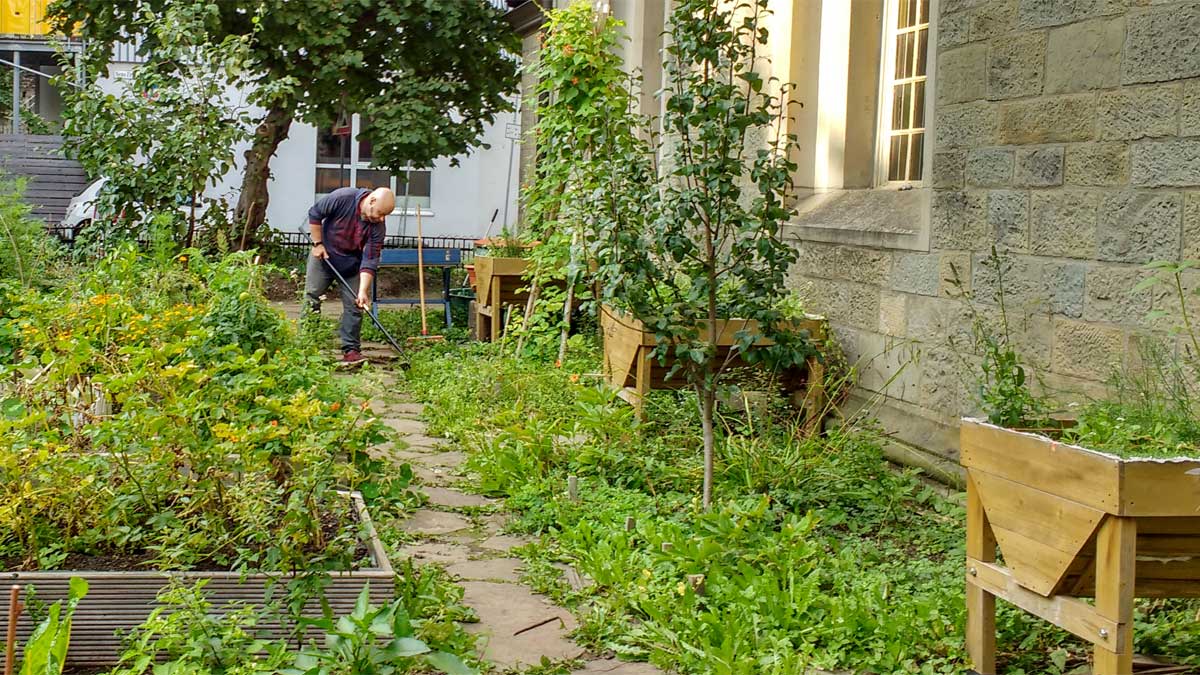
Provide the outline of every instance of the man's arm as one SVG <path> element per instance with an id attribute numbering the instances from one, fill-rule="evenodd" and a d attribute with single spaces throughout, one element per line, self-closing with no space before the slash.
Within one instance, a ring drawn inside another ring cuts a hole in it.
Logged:
<path id="1" fill-rule="evenodd" d="M 320 199 L 309 209 L 308 216 L 311 237 L 314 244 L 312 255 L 317 258 L 328 259 L 328 253 L 323 238 L 323 222 L 328 216 L 332 208 L 332 202 L 331 195 L 326 195 Z"/>
<path id="2" fill-rule="evenodd" d="M 373 282 L 381 261 L 383 245 L 386 233 L 386 224 L 379 223 L 370 225 L 370 235 L 367 243 L 363 250 L 362 261 L 360 267 L 360 279 L 357 303 L 361 308 L 369 308 L 371 301 L 371 290 Z"/>

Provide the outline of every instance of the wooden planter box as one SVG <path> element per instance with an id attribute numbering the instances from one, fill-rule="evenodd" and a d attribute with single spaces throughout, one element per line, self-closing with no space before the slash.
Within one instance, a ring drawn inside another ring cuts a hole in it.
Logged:
<path id="1" fill-rule="evenodd" d="M 523 277 L 529 262 L 522 258 L 515 258 L 483 256 L 475 258 L 476 298 L 476 328 L 475 337 L 482 341 L 490 341 L 499 337 L 503 329 L 503 310 L 506 306 L 522 305 L 528 301 L 529 293 L 527 289 L 528 283 Z"/>
<path id="2" fill-rule="evenodd" d="M 688 386 L 682 376 L 666 379 L 672 363 L 661 364 L 650 356 L 657 344 L 653 333 L 640 321 L 625 313 L 603 305 L 600 317 L 604 349 L 604 372 L 608 384 L 617 390 L 624 399 L 640 411 L 645 396 L 653 389 L 674 389 Z M 817 357 L 809 357 L 806 367 L 781 372 L 781 386 L 791 394 L 793 403 L 811 416 L 821 415 L 827 405 L 823 388 L 824 368 Z M 736 333 L 743 330 L 758 332 L 758 323 L 754 321 L 731 319 L 718 321 L 718 361 L 724 361 L 734 343 Z M 792 326 L 797 330 L 808 330 L 813 340 L 823 341 L 827 334 L 828 321 L 820 317 L 811 317 Z M 760 338 L 754 344 L 758 346 L 768 346 L 775 343 L 767 338 Z M 730 361 L 733 368 L 747 365 L 739 356 Z M 706 331 L 706 322 L 702 322 L 701 330 Z"/>
<path id="3" fill-rule="evenodd" d="M 961 429 L 961 461 L 968 474 L 967 546 L 967 644 L 977 674 L 995 674 L 995 598 L 1001 598 L 1096 645 L 1094 675 L 1128 675 L 1132 672 L 1133 598 L 1200 597 L 1200 459 L 1160 460 L 1129 460 L 1061 443 L 1040 435 L 1009 430 L 975 420 L 964 420 Z M 1080 600 L 1082 596 L 1094 598 L 1094 605 Z M 1004 564 L 996 563 L 998 546 Z"/>
<path id="4" fill-rule="evenodd" d="M 39 600 L 47 603 L 66 598 L 71 576 L 85 577 L 90 586 L 88 594 L 79 604 L 74 618 L 67 664 L 78 666 L 111 666 L 117 663 L 121 649 L 121 636 L 144 622 L 156 605 L 156 596 L 175 578 L 189 584 L 208 579 L 206 590 L 215 612 L 222 613 L 237 609 L 239 604 L 262 605 L 269 582 L 285 583 L 295 575 L 286 573 L 182 572 L 135 571 L 127 572 L 56 571 L 0 572 L 0 579 L 10 584 L 33 587 Z M 349 572 L 328 572 L 330 582 L 325 590 L 325 597 L 336 615 L 350 614 L 363 587 L 369 583 L 372 602 L 379 604 L 390 602 L 394 593 L 394 572 L 360 494 L 350 493 L 356 512 L 368 535 L 367 543 L 373 567 Z M 35 625 L 27 614 L 23 614 L 17 628 L 19 644 L 24 644 Z M 260 629 L 276 637 L 287 636 L 287 626 L 273 621 L 258 624 Z M 319 600 L 312 600 L 305 610 L 306 616 L 321 616 Z"/>

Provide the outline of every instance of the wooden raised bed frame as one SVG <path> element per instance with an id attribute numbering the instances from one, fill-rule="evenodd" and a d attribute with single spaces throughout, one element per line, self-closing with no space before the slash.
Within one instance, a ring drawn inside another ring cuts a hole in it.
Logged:
<path id="1" fill-rule="evenodd" d="M 67 664 L 75 666 L 111 666 L 117 663 L 122 645 L 118 631 L 127 632 L 143 623 L 157 605 L 156 596 L 175 579 L 189 584 L 208 579 L 206 589 L 215 612 L 222 613 L 234 610 L 241 604 L 262 605 L 270 581 L 285 583 L 296 575 L 285 573 L 186 572 L 137 571 L 125 572 L 57 571 L 29 572 L 0 572 L 0 578 L 11 584 L 33 587 L 39 600 L 47 603 L 67 598 L 69 578 L 76 576 L 85 578 L 89 584 L 89 593 L 79 604 L 74 617 Z M 367 535 L 367 544 L 373 567 L 349 572 L 328 572 L 331 578 L 324 595 L 336 615 L 349 614 L 364 586 L 369 583 L 372 602 L 379 604 L 390 602 L 394 593 L 394 571 L 359 493 L 348 493 Z M 18 623 L 18 644 L 24 644 L 35 626 L 26 612 Z M 286 627 L 273 620 L 259 623 L 258 628 L 277 637 L 286 637 Z M 305 609 L 305 614 L 320 615 L 320 602 L 314 599 Z"/>
<path id="2" fill-rule="evenodd" d="M 995 674 L 995 598 L 1001 598 L 1095 645 L 1094 675 L 1129 675 L 1132 671 L 1134 598 L 1200 597 L 1200 459 L 1160 460 L 1129 460 L 1054 441 L 1044 436 L 1009 430 L 975 420 L 964 420 L 961 429 L 961 460 L 968 477 L 966 589 L 967 593 L 967 646 L 977 674 Z M 1094 605 L 1080 601 L 1081 596 L 1095 598 Z M 1005 564 L 996 563 L 998 547 Z"/>
<path id="3" fill-rule="evenodd" d="M 682 377 L 667 379 L 670 363 L 663 365 L 651 356 L 657 344 L 654 333 L 646 329 L 642 322 L 624 313 L 603 305 L 600 318 L 604 344 L 604 372 L 608 384 L 641 413 L 645 396 L 653 389 L 673 389 L 688 386 Z M 823 412 L 827 403 L 824 388 L 824 365 L 814 356 L 808 359 L 806 368 L 789 370 L 781 375 L 780 382 L 784 389 L 793 394 L 793 403 L 813 418 Z M 743 330 L 759 332 L 757 321 L 731 319 L 719 321 L 717 360 L 723 360 L 735 342 L 736 333 Z M 795 330 L 808 330 L 814 341 L 824 342 L 828 331 L 828 322 L 825 318 L 813 316 L 791 325 Z M 775 343 L 767 338 L 759 338 L 754 344 L 758 346 L 768 346 Z M 745 362 L 736 356 L 731 363 L 732 367 L 744 366 Z M 701 330 L 706 331 L 707 322 L 701 322 Z"/>
<path id="4" fill-rule="evenodd" d="M 528 266 L 528 260 L 521 258 L 482 256 L 474 258 L 476 281 L 476 340 L 489 341 L 497 339 L 503 331 L 503 310 L 505 306 L 524 304 L 528 300 L 529 292 L 525 287 L 529 284 L 522 278 Z"/>

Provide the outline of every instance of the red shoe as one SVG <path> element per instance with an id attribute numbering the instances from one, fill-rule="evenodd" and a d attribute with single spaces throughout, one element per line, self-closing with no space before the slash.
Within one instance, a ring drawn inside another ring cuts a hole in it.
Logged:
<path id="1" fill-rule="evenodd" d="M 358 350 L 351 350 L 344 352 L 341 362 L 342 365 L 355 365 L 366 361 L 366 359 Z"/>

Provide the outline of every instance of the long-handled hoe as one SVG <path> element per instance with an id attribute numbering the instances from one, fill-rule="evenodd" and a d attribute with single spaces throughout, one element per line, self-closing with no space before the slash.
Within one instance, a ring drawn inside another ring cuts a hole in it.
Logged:
<path id="1" fill-rule="evenodd" d="M 388 343 L 398 354 L 401 358 L 400 367 L 406 370 L 410 365 L 407 359 L 407 354 L 369 308 L 364 313 L 368 316 L 373 324 L 380 332 Z M 358 294 L 328 259 L 321 259 L 333 273 L 339 284 L 351 295 Z M 314 245 L 311 234 L 301 229 L 301 231 L 309 241 L 310 245 Z"/>
<path id="2" fill-rule="evenodd" d="M 417 229 L 418 288 L 419 292 L 419 304 L 421 319 L 421 336 L 408 338 L 409 344 L 420 342 L 442 342 L 445 338 L 441 335 L 429 335 L 426 313 L 426 301 L 423 256 L 423 239 L 422 220 L 420 207 L 418 207 L 416 215 Z"/>
<path id="3" fill-rule="evenodd" d="M 20 586 L 14 584 L 10 590 L 10 594 L 5 649 L 4 675 L 13 675 L 16 655 L 16 636 L 17 624 L 23 606 L 20 600 Z"/>

